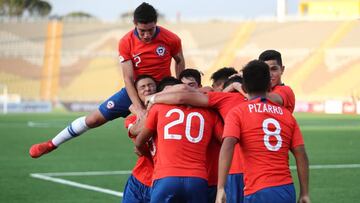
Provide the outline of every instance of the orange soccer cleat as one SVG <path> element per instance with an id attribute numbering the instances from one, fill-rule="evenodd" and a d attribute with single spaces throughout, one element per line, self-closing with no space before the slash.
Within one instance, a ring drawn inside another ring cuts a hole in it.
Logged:
<path id="1" fill-rule="evenodd" d="M 52 142 L 50 139 L 49 141 L 37 144 L 32 145 L 29 151 L 30 156 L 33 158 L 37 158 L 52 151 L 57 148 Z"/>

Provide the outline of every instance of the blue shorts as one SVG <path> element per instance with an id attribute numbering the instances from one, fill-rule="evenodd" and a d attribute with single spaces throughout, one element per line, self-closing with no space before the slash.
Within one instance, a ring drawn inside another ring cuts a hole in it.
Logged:
<path id="1" fill-rule="evenodd" d="M 289 185 L 284 185 L 272 187 L 265 188 L 258 191 L 250 195 L 245 196 L 244 199 L 244 203 L 295 203 L 296 201 L 296 194 L 295 189 L 293 184 L 287 184 Z"/>
<path id="2" fill-rule="evenodd" d="M 151 187 L 149 187 L 143 184 L 139 181 L 132 175 L 128 178 L 124 191 L 122 201 L 124 203 L 148 203 L 150 202 L 151 192 Z"/>
<path id="3" fill-rule="evenodd" d="M 153 188 L 151 196 L 151 203 L 180 203 L 184 202 L 189 203 L 207 203 L 208 187 L 207 181 L 205 179 L 193 177 L 167 177 L 159 179 L 154 181 Z"/>
<path id="4" fill-rule="evenodd" d="M 217 192 L 217 187 L 216 185 L 214 186 L 208 186 L 208 203 L 215 203 Z"/>
<path id="5" fill-rule="evenodd" d="M 229 174 L 227 177 L 227 181 L 225 186 L 226 200 L 227 203 L 242 203 L 244 198 L 244 194 L 243 189 L 244 191 L 244 185 L 243 174 L 241 173 L 237 174 Z"/>
<path id="6" fill-rule="evenodd" d="M 99 110 L 101 113 L 105 118 L 105 119 L 109 121 L 120 117 L 125 117 L 129 115 L 130 114 L 129 107 L 132 103 L 129 97 L 125 88 L 122 88 L 121 90 L 109 98 L 99 106 Z"/>

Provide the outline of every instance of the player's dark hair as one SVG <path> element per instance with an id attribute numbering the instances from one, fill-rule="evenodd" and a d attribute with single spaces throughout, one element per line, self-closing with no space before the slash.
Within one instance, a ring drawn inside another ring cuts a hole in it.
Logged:
<path id="1" fill-rule="evenodd" d="M 267 92 L 270 86 L 270 75 L 269 66 L 264 62 L 260 60 L 252 60 L 244 67 L 242 71 L 243 73 L 243 85 L 245 89 L 248 93 L 262 93 Z"/>
<path id="2" fill-rule="evenodd" d="M 264 61 L 272 60 L 276 60 L 279 65 L 282 66 L 282 60 L 281 53 L 275 50 L 267 50 L 263 52 L 259 55 L 259 60 Z"/>
<path id="3" fill-rule="evenodd" d="M 185 69 L 181 72 L 179 76 L 179 80 L 182 80 L 183 77 L 187 78 L 191 77 L 195 79 L 195 81 L 199 84 L 197 85 L 201 86 L 201 74 L 198 70 L 189 68 L 190 69 Z"/>
<path id="4" fill-rule="evenodd" d="M 182 82 L 180 80 L 170 76 L 169 77 L 165 77 L 158 83 L 157 88 L 157 92 L 161 92 L 166 86 L 170 86 L 178 84 L 182 84 Z"/>
<path id="5" fill-rule="evenodd" d="M 134 86 L 137 87 L 138 82 L 143 79 L 148 78 L 152 80 L 156 83 L 156 81 L 153 77 L 149 75 L 144 74 L 142 75 L 138 75 L 136 80 L 134 82 Z"/>
<path id="6" fill-rule="evenodd" d="M 145 2 L 144 2 L 136 8 L 134 12 L 134 16 L 133 17 L 134 23 L 141 23 L 145 24 L 155 22 L 156 24 L 157 20 L 158 14 L 154 7 L 151 5 Z"/>
<path id="7" fill-rule="evenodd" d="M 231 84 L 235 82 L 243 83 L 241 82 L 243 82 L 243 78 L 240 76 L 235 76 L 230 78 L 226 81 L 225 81 L 223 89 L 224 88 L 225 88 L 229 86 Z"/>
<path id="8" fill-rule="evenodd" d="M 215 72 L 211 75 L 211 80 L 213 80 L 213 82 L 216 82 L 220 80 L 226 81 L 230 76 L 237 73 L 237 71 L 232 67 L 224 67 L 220 69 Z"/>

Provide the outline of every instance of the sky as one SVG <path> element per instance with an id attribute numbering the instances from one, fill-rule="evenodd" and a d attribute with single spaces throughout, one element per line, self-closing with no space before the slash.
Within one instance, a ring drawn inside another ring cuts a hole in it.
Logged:
<path id="1" fill-rule="evenodd" d="M 164 14 L 167 19 L 172 20 L 176 19 L 177 14 L 180 14 L 181 19 L 193 19 L 197 20 L 218 19 L 235 19 L 263 17 L 274 17 L 276 14 L 276 4 L 277 0 L 147 0 L 147 2 L 154 6 L 160 13 Z M 51 15 L 65 15 L 70 12 L 81 11 L 91 14 L 105 21 L 116 21 L 122 13 L 135 10 L 134 9 L 145 0 L 47 0 L 52 6 Z M 297 15 L 297 6 L 300 0 L 287 0 L 287 9 L 289 15 Z"/>

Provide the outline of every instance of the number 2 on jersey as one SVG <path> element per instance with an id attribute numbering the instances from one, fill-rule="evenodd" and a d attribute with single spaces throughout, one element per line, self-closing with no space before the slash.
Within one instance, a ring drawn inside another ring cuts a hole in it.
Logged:
<path id="1" fill-rule="evenodd" d="M 138 66 L 141 61 L 141 60 L 140 56 L 135 56 L 134 59 L 135 63 L 135 67 L 139 67 Z"/>
<path id="2" fill-rule="evenodd" d="M 273 151 L 277 151 L 281 148 L 282 144 L 282 139 L 280 135 L 281 131 L 281 129 L 280 125 L 278 121 L 272 118 L 267 118 L 269 119 L 265 119 L 262 124 L 263 130 L 265 134 L 263 140 L 264 138 L 264 144 L 268 150 Z M 276 145 L 271 145 L 270 141 L 269 141 L 271 136 L 275 136 L 275 137 L 277 141 Z M 273 124 L 275 127 L 275 131 L 270 131 L 269 128 L 269 124 Z"/>
<path id="3" fill-rule="evenodd" d="M 204 125 L 205 121 L 203 115 L 197 112 L 192 112 L 187 115 L 185 123 L 185 133 L 187 140 L 193 143 L 197 143 L 200 142 L 203 136 L 204 132 Z M 173 113 L 179 114 L 179 118 L 178 119 L 171 122 L 164 126 L 164 139 L 171 139 L 180 140 L 182 139 L 182 135 L 178 134 L 171 134 L 169 133 L 169 129 L 174 126 L 178 125 L 184 122 L 185 115 L 183 111 L 179 109 L 171 109 L 166 113 L 166 117 L 170 117 Z M 197 137 L 192 137 L 191 134 L 192 117 L 198 117 L 200 121 L 199 132 Z"/>

